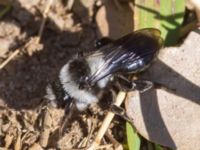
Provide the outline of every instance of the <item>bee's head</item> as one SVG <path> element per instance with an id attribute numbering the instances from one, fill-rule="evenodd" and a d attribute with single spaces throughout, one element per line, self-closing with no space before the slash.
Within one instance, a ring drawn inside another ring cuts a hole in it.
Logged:
<path id="1" fill-rule="evenodd" d="M 79 89 L 90 89 L 91 87 L 91 86 L 88 81 L 88 76 L 80 78 L 79 87 Z"/>
<path id="2" fill-rule="evenodd" d="M 87 62 L 84 58 L 77 58 L 79 59 L 75 59 L 69 63 L 69 69 L 70 75 L 73 81 L 77 84 L 78 84 L 79 88 L 81 89 L 85 88 L 89 88 L 90 87 L 88 81 L 88 77 L 90 74 L 90 70 L 89 66 Z"/>

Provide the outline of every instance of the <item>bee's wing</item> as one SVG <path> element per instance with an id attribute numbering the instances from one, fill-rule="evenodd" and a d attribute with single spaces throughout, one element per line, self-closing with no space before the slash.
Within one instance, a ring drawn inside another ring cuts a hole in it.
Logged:
<path id="1" fill-rule="evenodd" d="M 155 56 L 158 51 L 162 46 L 162 39 L 160 36 L 160 31 L 156 29 L 152 28 L 148 28 L 146 29 L 139 30 L 137 31 L 129 34 L 114 42 L 103 47 L 98 50 L 93 54 L 90 56 L 102 55 L 104 62 L 98 69 L 96 72 L 91 75 L 88 79 L 89 84 L 93 84 L 105 77 L 109 75 L 117 72 L 121 72 L 128 73 L 137 72 L 142 70 L 148 66 Z"/>

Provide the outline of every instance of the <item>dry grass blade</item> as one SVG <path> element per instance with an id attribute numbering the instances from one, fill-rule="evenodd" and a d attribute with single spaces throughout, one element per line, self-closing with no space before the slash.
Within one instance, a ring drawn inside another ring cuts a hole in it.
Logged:
<path id="1" fill-rule="evenodd" d="M 24 41 L 24 44 L 18 47 L 2 64 L 0 64 L 0 70 L 4 68 L 14 57 L 18 55 L 21 51 L 26 50 L 30 56 L 31 56 L 33 52 L 37 50 L 37 51 L 41 49 L 42 49 L 42 48 L 41 44 L 38 44 L 38 39 L 40 38 L 36 37 L 32 37 Z M 32 46 L 33 45 L 35 46 Z"/>
<path id="2" fill-rule="evenodd" d="M 21 135 L 22 134 L 20 129 L 18 129 L 17 134 L 17 138 L 14 146 L 14 150 L 21 150 L 22 146 Z"/>
<path id="3" fill-rule="evenodd" d="M 13 141 L 14 135 L 11 134 L 7 134 L 5 137 L 4 142 L 5 140 L 5 149 L 8 149 L 12 143 Z"/>
<path id="4" fill-rule="evenodd" d="M 88 134 L 89 132 L 88 136 L 83 139 L 80 143 L 78 147 L 78 148 L 83 147 L 87 147 L 90 139 L 91 139 L 93 133 L 95 128 L 94 122 L 94 118 L 90 119 L 87 120 L 88 128 Z"/>
<path id="5" fill-rule="evenodd" d="M 98 145 L 100 144 L 101 140 L 109 127 L 110 124 L 115 114 L 112 112 L 108 112 L 108 113 L 105 118 L 100 128 L 94 141 L 88 149 L 89 150 L 93 150 L 97 149 Z M 124 92 L 120 92 L 117 97 L 116 99 L 116 103 L 115 101 L 114 105 L 119 106 L 121 105 L 124 100 L 126 96 L 126 93 Z"/>
<path id="6" fill-rule="evenodd" d="M 42 147 L 46 147 L 48 143 L 50 132 L 51 129 L 50 128 L 52 124 L 52 121 L 50 113 L 48 109 L 47 108 L 45 114 L 44 118 L 43 127 L 39 142 Z"/>
<path id="7" fill-rule="evenodd" d="M 110 144 L 106 144 L 108 145 L 102 145 L 98 146 L 95 150 L 102 149 L 109 149 L 114 145 Z"/>
<path id="8" fill-rule="evenodd" d="M 26 49 L 31 43 L 30 44 L 31 38 L 27 40 L 26 40 L 23 45 L 17 48 L 2 64 L 0 64 L 0 70 L 4 68 L 12 59 L 20 53 L 21 49 Z"/>
<path id="9" fill-rule="evenodd" d="M 70 10 L 72 9 L 74 2 L 74 0 L 68 0 L 67 5 L 67 9 Z"/>
<path id="10" fill-rule="evenodd" d="M 6 66 L 18 53 L 19 55 L 20 50 L 18 49 L 14 51 L 1 65 L 0 63 L 0 70 Z"/>
<path id="11" fill-rule="evenodd" d="M 37 44 L 39 43 L 42 36 L 43 31 L 44 29 L 45 21 L 46 23 L 47 14 L 51 7 L 53 3 L 53 0 L 49 0 L 47 5 L 43 14 L 43 18 L 39 31 L 38 36 L 39 36 L 36 41 L 36 45 Z M 19 54 L 20 50 L 21 49 L 16 49 L 1 65 L 0 63 L 0 70 L 6 66 L 15 56 Z"/>
<path id="12" fill-rule="evenodd" d="M 38 35 L 39 37 L 37 41 L 37 43 L 39 43 L 43 33 L 45 24 L 46 22 L 47 15 L 54 1 L 55 0 L 49 0 L 47 4 L 43 14 L 43 18 L 39 31 Z"/>

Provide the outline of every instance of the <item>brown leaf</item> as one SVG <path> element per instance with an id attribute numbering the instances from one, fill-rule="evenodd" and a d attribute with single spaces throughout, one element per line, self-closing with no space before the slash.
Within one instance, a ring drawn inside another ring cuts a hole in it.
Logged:
<path id="1" fill-rule="evenodd" d="M 133 23 L 133 7 L 130 6 L 133 6 L 129 3 L 120 3 L 116 0 L 109 0 L 101 7 L 97 13 L 96 18 L 96 20 L 100 36 L 104 36 L 102 37 L 108 36 L 108 37 L 113 39 L 117 39 L 128 33 L 132 32 L 134 30 Z"/>

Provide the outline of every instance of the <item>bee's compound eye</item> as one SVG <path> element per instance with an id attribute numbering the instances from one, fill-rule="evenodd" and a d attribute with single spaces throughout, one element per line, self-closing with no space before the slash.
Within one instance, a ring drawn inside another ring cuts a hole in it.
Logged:
<path id="1" fill-rule="evenodd" d="M 87 76 L 85 77 L 81 77 L 80 80 L 79 85 L 79 89 L 82 89 L 87 88 L 88 90 L 89 86 L 88 81 L 88 77 Z"/>

